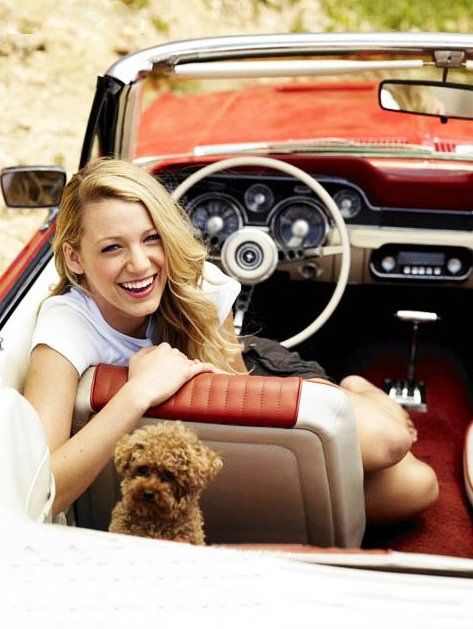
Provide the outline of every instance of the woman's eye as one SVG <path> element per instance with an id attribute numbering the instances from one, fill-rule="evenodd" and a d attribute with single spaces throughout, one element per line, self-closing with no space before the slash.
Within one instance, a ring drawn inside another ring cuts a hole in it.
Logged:
<path id="1" fill-rule="evenodd" d="M 136 468 L 136 470 L 137 474 L 143 476 L 148 476 L 150 472 L 149 473 L 149 468 L 146 466 L 140 466 Z"/>
<path id="2" fill-rule="evenodd" d="M 145 241 L 148 242 L 155 242 L 160 241 L 160 236 L 157 232 L 146 237 Z"/>
<path id="3" fill-rule="evenodd" d="M 102 254 L 103 253 L 106 253 L 116 251 L 119 249 L 119 245 L 115 244 L 111 244 L 101 249 Z"/>

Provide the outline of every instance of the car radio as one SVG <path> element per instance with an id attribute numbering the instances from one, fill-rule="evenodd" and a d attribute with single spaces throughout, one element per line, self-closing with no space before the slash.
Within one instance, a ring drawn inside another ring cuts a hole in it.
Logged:
<path id="1" fill-rule="evenodd" d="M 468 278 L 472 270 L 472 254 L 469 249 L 462 247 L 423 246 L 418 244 L 414 246 L 390 244 L 383 246 L 371 253 L 370 270 L 377 278 L 439 281 L 462 281 Z"/>

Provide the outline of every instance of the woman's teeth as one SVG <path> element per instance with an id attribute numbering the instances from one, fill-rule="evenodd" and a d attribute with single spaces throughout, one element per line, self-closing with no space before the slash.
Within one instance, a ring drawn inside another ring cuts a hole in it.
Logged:
<path id="1" fill-rule="evenodd" d="M 121 283 L 120 286 L 130 291 L 140 291 L 145 289 L 149 287 L 153 282 L 156 276 L 152 276 L 143 280 L 132 282 Z"/>

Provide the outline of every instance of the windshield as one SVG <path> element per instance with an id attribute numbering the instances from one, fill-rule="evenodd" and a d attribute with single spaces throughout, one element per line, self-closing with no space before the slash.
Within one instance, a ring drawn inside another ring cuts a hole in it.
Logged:
<path id="1" fill-rule="evenodd" d="M 247 61 L 242 63 L 182 65 L 182 76 L 155 73 L 147 76 L 142 85 L 142 104 L 135 155 L 141 162 L 173 156 L 245 153 L 325 153 L 423 157 L 445 160 L 454 159 L 473 160 L 473 121 L 449 120 L 383 110 L 378 104 L 378 90 L 380 82 L 387 79 L 405 79 L 442 80 L 442 72 L 429 61 L 403 55 L 402 60 L 373 55 L 360 70 L 360 61 L 352 56 L 312 59 L 268 60 L 261 62 Z M 449 72 L 448 80 L 471 84 L 471 71 L 456 69 Z M 243 76 L 260 72 L 266 76 Z M 212 71 L 220 78 L 211 78 Z"/>

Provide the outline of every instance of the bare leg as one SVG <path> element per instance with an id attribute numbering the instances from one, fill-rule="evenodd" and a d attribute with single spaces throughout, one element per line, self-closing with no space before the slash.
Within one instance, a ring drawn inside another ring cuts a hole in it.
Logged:
<path id="1" fill-rule="evenodd" d="M 352 402 L 355 410 L 362 459 L 365 472 L 365 493 L 367 517 L 369 521 L 376 522 L 395 521 L 412 517 L 427 508 L 436 500 L 438 493 L 438 483 L 434 472 L 428 465 L 420 461 L 409 451 L 416 436 L 415 429 L 409 423 L 409 417 L 402 407 L 392 400 L 382 391 L 363 378 L 356 376 L 349 376 L 340 383 Z"/>
<path id="2" fill-rule="evenodd" d="M 417 431 L 407 411 L 399 404 L 393 400 L 383 391 L 365 379 L 359 376 L 348 376 L 342 380 L 341 385 L 344 389 L 370 398 L 383 407 L 385 411 L 395 419 L 402 425 L 406 426 L 412 438 L 413 442 L 417 441 Z"/>
<path id="3" fill-rule="evenodd" d="M 354 407 L 364 471 L 374 471 L 392 466 L 397 463 L 405 456 L 412 446 L 413 439 L 403 419 L 403 410 L 383 392 L 361 377 L 351 376 L 341 381 L 340 385 L 351 401 Z M 398 406 L 401 411 L 396 411 Z M 390 407 L 394 403 L 394 409 Z M 384 398 L 388 399 L 388 404 Z"/>
<path id="4" fill-rule="evenodd" d="M 365 474 L 365 503 L 367 519 L 371 523 L 394 522 L 415 517 L 434 503 L 438 496 L 438 483 L 434 472 L 431 467 L 416 458 L 409 452 L 401 461 L 392 467 Z"/>

